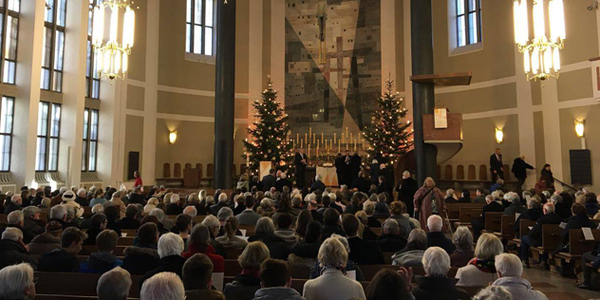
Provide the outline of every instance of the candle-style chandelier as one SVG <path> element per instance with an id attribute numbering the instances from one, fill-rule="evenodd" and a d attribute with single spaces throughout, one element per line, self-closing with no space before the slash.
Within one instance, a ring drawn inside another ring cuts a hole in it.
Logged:
<path id="1" fill-rule="evenodd" d="M 135 18 L 135 13 L 131 6 L 133 2 L 129 0 L 100 0 L 94 9 L 93 14 L 93 23 L 92 40 L 95 53 L 98 61 L 100 76 L 108 79 L 122 78 L 127 71 L 128 67 L 128 57 L 134 44 Z M 105 39 L 105 19 L 109 17 L 109 34 Z M 121 19 L 122 21 L 122 33 L 119 37 L 119 25 Z M 123 10 L 123 15 L 119 12 Z"/>
<path id="2" fill-rule="evenodd" d="M 564 41 L 566 37 L 565 30 L 564 8 L 562 0 L 549 0 L 547 8 L 548 14 L 549 34 L 549 38 L 546 34 L 546 25 L 544 0 L 533 0 L 533 21 L 534 37 L 530 41 L 528 17 L 528 7 L 527 0 L 514 0 L 514 23 L 515 39 L 519 52 L 524 53 L 524 70 L 527 75 L 527 80 L 545 80 L 551 77 L 558 78 L 561 65 L 560 60 L 560 52 L 564 47 Z"/>

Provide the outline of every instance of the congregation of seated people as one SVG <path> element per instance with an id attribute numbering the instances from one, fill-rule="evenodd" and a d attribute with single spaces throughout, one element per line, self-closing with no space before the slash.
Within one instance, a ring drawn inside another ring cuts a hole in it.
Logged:
<path id="1" fill-rule="evenodd" d="M 546 268 L 551 264 L 547 254 L 536 261 L 531 259 L 530 248 L 541 245 L 543 224 L 562 224 L 561 243 L 553 253 L 568 251 L 569 229 L 596 228 L 599 196 L 585 190 L 569 193 L 524 191 L 520 194 L 498 190 L 491 193 L 482 190 L 462 192 L 459 199 L 452 189 L 446 193 L 445 203 L 481 203 L 482 213 L 469 224 L 462 224 L 451 232 L 446 217 L 433 213 L 423 224 L 408 214 L 414 200 L 380 191 L 373 185 L 368 193 L 346 186 L 336 190 L 316 183 L 312 189 L 292 189 L 284 172 L 277 175 L 273 172 L 261 181 L 254 178 L 252 187 L 242 184 L 240 188 L 228 192 L 217 190 L 210 194 L 203 190 L 186 195 L 163 187 L 107 188 L 74 189 L 24 188 L 19 194 L 6 193 L 0 197 L 0 210 L 6 214 L 0 241 L 0 299 L 35 299 L 34 272 L 69 272 L 102 274 L 97 283 L 98 299 L 127 299 L 130 289 L 139 289 L 140 299 L 305 299 L 310 300 L 333 299 L 471 299 L 466 288 L 479 286 L 478 299 L 549 299 L 534 288 L 521 274 L 534 263 Z M 514 216 L 517 235 L 519 220 L 531 220 L 534 224 L 528 234 L 519 237 L 522 244 L 515 254 L 506 253 L 502 239 L 485 230 L 485 216 L 489 211 Z M 582 255 L 583 278 L 580 288 L 592 288 L 592 275 L 600 266 L 600 257 L 597 250 Z M 241 271 L 218 290 L 214 287 L 213 274 L 225 272 L 225 262 L 236 258 Z M 305 267 L 308 275 L 301 291 L 294 289 L 292 275 L 297 266 Z M 361 268 L 387 263 L 397 269 L 383 268 L 367 279 Z M 558 271 L 567 277 L 565 270 L 574 268 L 564 261 Z M 139 276 L 138 286 L 132 287 L 132 276 Z M 118 243 L 124 239 L 133 240 L 126 247 Z M 413 270 L 422 270 L 422 274 L 413 274 Z M 93 251 L 81 253 L 92 246 Z M 365 287 L 360 283 L 370 281 Z"/>

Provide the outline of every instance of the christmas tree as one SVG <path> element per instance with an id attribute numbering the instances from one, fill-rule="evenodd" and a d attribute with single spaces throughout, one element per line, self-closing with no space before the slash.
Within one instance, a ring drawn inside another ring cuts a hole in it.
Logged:
<path id="1" fill-rule="evenodd" d="M 407 113 L 407 109 L 401 106 L 403 99 L 399 98 L 398 94 L 392 94 L 393 81 L 387 79 L 386 84 L 386 92 L 377 100 L 378 108 L 373 114 L 372 119 L 372 125 L 365 130 L 364 137 L 370 144 L 367 152 L 371 158 L 380 158 L 393 164 L 408 151 L 413 142 L 408 139 L 412 135 L 412 131 L 409 132 L 410 121 L 403 121 Z"/>
<path id="2" fill-rule="evenodd" d="M 244 141 L 245 151 L 242 157 L 248 161 L 248 168 L 253 175 L 258 174 L 260 161 L 272 161 L 279 170 L 286 171 L 290 168 L 293 157 L 291 151 L 292 145 L 286 138 L 289 131 L 289 124 L 286 122 L 288 117 L 284 110 L 277 101 L 277 91 L 273 90 L 272 83 L 269 78 L 267 87 L 262 93 L 262 101 L 255 100 L 252 105 L 256 112 L 254 116 L 257 120 L 247 129 L 249 137 Z"/>

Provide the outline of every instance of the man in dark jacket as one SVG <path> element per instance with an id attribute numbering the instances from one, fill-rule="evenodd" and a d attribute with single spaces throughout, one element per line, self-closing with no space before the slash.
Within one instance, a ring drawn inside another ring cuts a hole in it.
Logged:
<path id="1" fill-rule="evenodd" d="M 343 216 L 342 225 L 348 237 L 347 239 L 350 248 L 350 252 L 347 258 L 358 264 L 384 264 L 383 256 L 379 247 L 375 242 L 362 239 L 358 235 L 358 231 L 360 226 L 360 222 L 357 217 L 351 214 L 347 214 Z"/>
<path id="2" fill-rule="evenodd" d="M 184 244 L 182 239 L 180 236 L 173 233 L 166 233 L 160 237 L 158 244 L 158 251 L 160 258 L 159 266 L 145 273 L 143 277 L 140 279 L 139 283 L 140 289 L 145 280 L 148 279 L 154 275 L 163 272 L 171 272 L 181 276 L 183 267 L 185 260 L 181 255 L 184 249 Z"/>
<path id="3" fill-rule="evenodd" d="M 364 169 L 359 175 L 358 177 L 354 179 L 350 187 L 366 194 L 367 194 L 370 188 L 371 183 L 368 172 Z"/>
<path id="4" fill-rule="evenodd" d="M 101 213 L 100 213 L 93 215 L 91 219 L 91 229 L 89 229 L 86 233 L 89 237 L 84 241 L 83 245 L 96 245 L 96 239 L 99 234 L 104 230 L 105 230 L 108 223 L 105 215 Z"/>
<path id="5" fill-rule="evenodd" d="M 83 207 L 88 206 L 89 206 L 89 201 L 87 198 L 87 191 L 83 188 L 82 188 L 78 190 L 77 193 L 76 197 L 74 201 Z"/>
<path id="6" fill-rule="evenodd" d="M 149 271 L 158 267 L 160 260 L 157 250 L 158 234 L 158 230 L 156 224 L 149 222 L 141 225 L 137 232 L 137 244 L 126 248 L 125 247 L 123 263 L 123 268 L 133 274 L 142 275 Z"/>
<path id="7" fill-rule="evenodd" d="M 279 192 L 283 192 L 283 187 L 286 186 L 288 187 L 291 192 L 292 188 L 292 183 L 287 179 L 287 175 L 285 172 L 281 172 L 280 177 L 280 179 L 275 183 L 275 187 Z"/>
<path id="8" fill-rule="evenodd" d="M 528 219 L 533 221 L 537 221 L 540 217 L 542 217 L 544 213 L 543 212 L 542 205 L 537 196 L 531 198 L 527 201 L 527 205 L 528 209 L 522 213 L 521 214 L 517 219 L 514 226 L 515 232 L 519 232 L 520 220 L 524 219 Z"/>
<path id="9" fill-rule="evenodd" d="M 4 214 L 8 214 L 13 211 L 22 209 L 22 199 L 20 195 L 13 195 L 10 200 L 8 199 L 6 200 L 6 204 L 4 208 Z"/>
<path id="10" fill-rule="evenodd" d="M 277 180 L 277 178 L 275 176 L 275 170 L 273 169 L 269 169 L 269 174 L 263 177 L 262 180 L 262 188 L 263 192 L 269 191 L 275 184 L 275 183 Z"/>
<path id="11" fill-rule="evenodd" d="M 323 241 L 328 238 L 333 234 L 338 234 L 346 237 L 346 234 L 342 227 L 339 225 L 339 221 L 340 213 L 334 208 L 329 208 L 324 211 L 323 217 L 323 228 L 321 238 Z"/>
<path id="12" fill-rule="evenodd" d="M 6 228 L 2 234 L 2 238 L 0 241 L 0 269 L 4 268 L 4 267 L 24 262 L 29 263 L 33 266 L 34 265 L 34 261 L 27 250 L 23 241 L 23 237 L 22 233 L 19 229 L 15 228 Z"/>
<path id="13" fill-rule="evenodd" d="M 449 255 L 455 251 L 456 247 L 451 240 L 446 237 L 442 231 L 443 226 L 443 222 L 442 218 L 438 215 L 431 215 L 427 220 L 427 226 L 429 231 L 427 234 L 427 247 L 439 247 L 445 250 Z"/>
<path id="14" fill-rule="evenodd" d="M 134 206 L 133 204 L 129 204 L 126 209 L 125 217 L 120 220 L 116 222 L 120 229 L 137 229 L 140 227 L 140 223 L 137 219 L 137 217 L 139 213 L 138 209 L 135 204 Z"/>
<path id="15" fill-rule="evenodd" d="M 536 169 L 532 166 L 525 162 L 525 156 L 521 156 L 516 158 L 515 157 L 514 162 L 512 168 L 512 174 L 513 172 L 518 181 L 517 190 L 519 194 L 522 192 L 522 187 L 527 177 L 527 169 L 533 170 Z"/>
<path id="16" fill-rule="evenodd" d="M 310 189 L 311 192 L 314 192 L 318 190 L 322 192 L 325 191 L 326 186 L 325 185 L 322 180 L 323 180 L 322 175 L 318 174 L 315 176 L 315 180 Z"/>
<path id="17" fill-rule="evenodd" d="M 292 280 L 291 273 L 291 269 L 288 263 L 282 260 L 272 259 L 266 259 L 261 265 L 260 271 L 261 285 L 262 288 L 256 291 L 254 300 L 275 300 L 279 299 L 294 300 L 306 300 L 293 288 L 291 288 Z"/>
<path id="18" fill-rule="evenodd" d="M 346 165 L 344 161 L 344 156 L 340 153 L 339 152 L 334 162 L 334 165 L 336 169 L 336 173 L 338 178 L 338 185 L 342 185 L 347 184 L 346 175 Z"/>
<path id="19" fill-rule="evenodd" d="M 304 149 L 300 149 L 296 152 L 294 160 L 295 170 L 295 171 L 297 186 L 300 190 L 306 186 L 305 180 L 306 175 L 306 167 L 308 164 L 308 158 L 304 152 Z M 279 188 L 277 189 L 281 192 Z"/>
<path id="20" fill-rule="evenodd" d="M 490 156 L 490 170 L 492 174 L 492 183 L 496 183 L 499 178 L 504 180 L 504 172 L 502 158 L 501 150 L 500 148 L 496 148 L 495 153 Z"/>
<path id="21" fill-rule="evenodd" d="M 398 233 L 400 233 L 400 228 L 398 222 L 394 219 L 390 218 L 385 221 L 382 227 L 382 235 L 378 237 L 377 241 L 382 252 L 395 252 L 399 251 L 405 247 L 408 241 Z"/>
<path id="22" fill-rule="evenodd" d="M 582 260 L 583 272 L 584 282 L 576 286 L 579 288 L 584 289 L 592 289 L 592 272 L 600 268 L 600 244 L 598 244 L 598 248 L 592 252 L 587 252 L 582 255 Z M 587 266 L 587 263 L 591 263 L 591 266 Z"/>
<path id="23" fill-rule="evenodd" d="M 504 208 L 502 204 L 497 201 L 492 195 L 487 195 L 485 199 L 487 204 L 482 208 L 481 220 L 472 220 L 472 224 L 473 230 L 475 234 L 475 238 L 478 238 L 480 233 L 483 228 L 484 230 L 485 222 L 485 214 L 488 212 L 503 212 Z"/>
<path id="24" fill-rule="evenodd" d="M 226 194 L 225 193 L 221 193 L 218 197 L 218 203 L 212 205 L 209 209 L 210 214 L 217 216 L 219 210 L 224 207 L 228 205 L 227 204 L 228 199 Z"/>
<path id="25" fill-rule="evenodd" d="M 370 173 L 371 183 L 377 185 L 378 185 L 379 181 L 380 171 L 380 167 L 379 163 L 377 159 L 374 159 L 371 164 L 370 167 Z"/>
<path id="26" fill-rule="evenodd" d="M 78 262 L 76 255 L 81 251 L 83 242 L 88 237 L 85 233 L 79 229 L 74 227 L 69 227 L 62 232 L 61 243 L 62 249 L 56 249 L 49 253 L 43 254 L 40 259 L 38 267 L 38 271 L 55 272 L 74 272 L 78 267 Z"/>
<path id="27" fill-rule="evenodd" d="M 542 245 L 542 228 L 544 224 L 560 224 L 562 220 L 560 216 L 555 213 L 555 205 L 549 202 L 544 205 L 543 210 L 544 216 L 540 217 L 536 222 L 529 233 L 529 235 L 525 235 L 521 237 L 521 241 L 520 256 L 525 266 L 525 267 L 529 267 L 529 250 L 531 246 L 538 246 Z"/>
<path id="28" fill-rule="evenodd" d="M 135 187 L 133 191 L 129 196 L 129 202 L 130 204 L 137 203 L 142 205 L 146 205 L 144 196 L 142 193 L 141 187 L 137 186 L 139 187 Z"/>
<path id="29" fill-rule="evenodd" d="M 410 172 L 404 171 L 402 175 L 402 181 L 397 189 L 398 195 L 398 200 L 404 202 L 407 208 L 407 212 L 410 216 L 414 216 L 414 207 L 413 203 L 414 195 L 417 191 L 419 187 L 415 179 L 412 178 Z"/>
<path id="30" fill-rule="evenodd" d="M 441 300 L 467 300 L 471 299 L 468 293 L 461 289 L 456 288 L 456 284 L 459 280 L 455 278 L 448 278 L 447 274 L 450 267 L 450 259 L 447 253 L 442 249 L 438 247 L 432 247 L 427 249 L 423 255 L 423 259 L 426 276 L 415 276 L 415 280 L 418 285 L 412 292 L 416 300 L 432 299 Z"/>
<path id="31" fill-rule="evenodd" d="M 24 215 L 22 211 L 14 211 L 7 215 L 8 226 L 9 228 L 11 227 L 19 229 L 22 233 L 23 237 L 23 242 L 26 244 L 30 242 L 35 236 L 35 233 L 28 231 L 23 228 L 24 222 Z"/>
<path id="32" fill-rule="evenodd" d="M 99 234 L 96 239 L 96 244 L 99 251 L 97 252 L 93 252 L 88 259 L 80 264 L 78 272 L 83 273 L 104 273 L 116 267 L 122 266 L 123 262 L 114 255 L 113 253 L 119 238 L 116 232 L 107 228 Z"/>
<path id="33" fill-rule="evenodd" d="M 356 152 L 351 158 L 350 164 L 348 172 L 348 178 L 346 183 L 347 185 L 351 185 L 357 177 L 358 177 L 361 170 L 361 166 L 362 160 L 360 156 L 359 156 Z"/>
<path id="34" fill-rule="evenodd" d="M 184 284 L 186 296 L 186 299 L 191 300 L 211 300 L 224 299 L 223 293 L 212 289 L 212 273 L 214 266 L 209 257 L 202 253 L 197 253 L 187 259 L 182 270 L 182 280 Z"/>

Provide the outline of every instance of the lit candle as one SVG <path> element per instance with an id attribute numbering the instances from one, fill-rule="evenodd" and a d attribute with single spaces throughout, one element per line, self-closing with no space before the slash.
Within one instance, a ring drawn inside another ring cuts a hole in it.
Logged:
<path id="1" fill-rule="evenodd" d="M 324 133 L 321 133 L 321 144 L 325 143 L 324 142 Z"/>
<path id="2" fill-rule="evenodd" d="M 354 149 L 355 153 L 357 150 L 357 141 L 358 140 L 354 139 Z"/>
<path id="3" fill-rule="evenodd" d="M 334 136 L 333 138 L 334 144 L 337 139 L 336 133 L 334 133 Z"/>
<path id="4" fill-rule="evenodd" d="M 304 140 L 302 138 L 300 141 L 300 148 L 304 148 L 303 147 Z"/>
<path id="5" fill-rule="evenodd" d="M 299 133 L 297 133 L 296 138 L 296 144 L 299 144 Z"/>
<path id="6" fill-rule="evenodd" d="M 313 132 L 312 141 L 313 146 L 315 143 L 316 138 L 316 134 L 314 133 Z"/>
<path id="7" fill-rule="evenodd" d="M 309 127 L 309 134 L 307 135 L 312 136 L 312 127 Z"/>
<path id="8" fill-rule="evenodd" d="M 346 137 L 348 137 L 348 127 L 346 127 Z"/>
<path id="9" fill-rule="evenodd" d="M 341 153 L 341 139 L 337 142 L 339 142 L 338 145 L 338 153 Z"/>
<path id="10" fill-rule="evenodd" d="M 308 138 L 308 134 L 306 132 L 305 134 L 305 138 L 304 138 L 307 145 L 309 144 Z"/>

